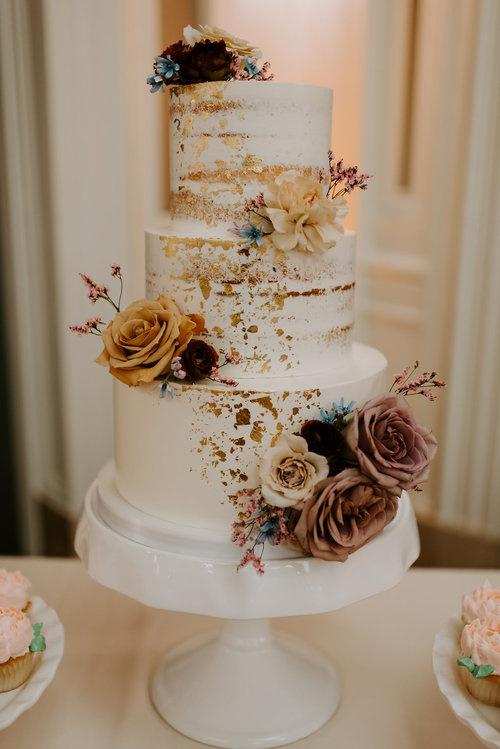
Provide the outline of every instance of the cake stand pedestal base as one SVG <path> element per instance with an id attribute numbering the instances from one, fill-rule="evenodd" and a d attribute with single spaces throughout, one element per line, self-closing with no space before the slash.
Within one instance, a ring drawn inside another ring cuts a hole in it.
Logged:
<path id="1" fill-rule="evenodd" d="M 224 543 L 219 554 L 213 544 L 183 544 L 169 531 L 163 539 L 151 526 L 150 518 L 123 502 L 118 509 L 101 499 L 98 481 L 89 490 L 75 540 L 76 549 L 90 575 L 100 583 L 125 594 L 148 606 L 215 617 L 224 621 L 220 637 L 185 643 L 165 656 L 152 681 L 151 697 L 160 715 L 181 733 L 207 744 L 234 749 L 264 749 L 296 741 L 319 729 L 337 709 L 340 698 L 339 680 L 329 660 L 307 644 L 271 632 L 270 618 L 314 614 L 336 610 L 395 586 L 419 554 L 417 523 L 407 493 L 403 492 L 396 517 L 381 533 L 341 565 L 309 557 L 287 557 L 266 561 L 265 574 L 259 577 L 250 567 L 236 571 L 241 550 Z"/>
<path id="2" fill-rule="evenodd" d="M 339 680 L 333 664 L 318 651 L 300 640 L 273 633 L 269 620 L 227 620 L 217 638 L 196 638 L 180 645 L 165 656 L 154 676 L 151 688 L 151 698 L 160 715 L 177 730 L 195 740 L 215 746 L 233 749 L 260 749 L 281 746 L 298 740 L 321 728 L 335 712 L 340 700 Z"/>

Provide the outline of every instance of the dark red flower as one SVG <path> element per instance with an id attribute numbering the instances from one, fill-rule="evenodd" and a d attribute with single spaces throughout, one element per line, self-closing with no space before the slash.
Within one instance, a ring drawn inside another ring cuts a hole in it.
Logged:
<path id="1" fill-rule="evenodd" d="M 211 346 L 202 340 L 198 339 L 192 339 L 188 344 L 186 348 L 181 355 L 182 368 L 186 373 L 188 380 L 195 381 L 208 377 L 218 364 L 219 358 L 217 351 Z"/>
<path id="2" fill-rule="evenodd" d="M 227 49 L 224 41 L 203 40 L 190 46 L 180 41 L 167 47 L 162 53 L 162 57 L 169 56 L 180 68 L 177 83 L 186 84 L 224 80 L 234 77 L 239 67 L 239 59 L 237 54 Z"/>
<path id="3" fill-rule="evenodd" d="M 318 420 L 309 420 L 304 422 L 301 428 L 301 435 L 306 441 L 310 451 L 323 456 L 328 459 L 330 470 L 341 470 L 345 465 L 343 458 L 345 451 L 345 443 L 344 438 L 340 430 L 332 424 Z"/>

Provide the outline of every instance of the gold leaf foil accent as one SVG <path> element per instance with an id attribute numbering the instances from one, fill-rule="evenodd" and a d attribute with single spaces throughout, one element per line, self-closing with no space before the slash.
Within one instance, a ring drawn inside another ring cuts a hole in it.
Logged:
<path id="1" fill-rule="evenodd" d="M 272 437 L 270 444 L 271 447 L 274 447 L 277 443 L 283 431 L 284 427 L 282 423 L 278 422 L 277 425 L 277 430 L 276 434 Z"/>
<path id="2" fill-rule="evenodd" d="M 257 443 L 261 443 L 264 433 L 263 422 L 259 421 L 255 421 L 253 424 L 252 429 L 250 434 L 250 438 Z"/>
<path id="3" fill-rule="evenodd" d="M 209 298 L 211 291 L 211 285 L 209 279 L 205 277 L 199 279 L 199 283 L 200 289 L 205 300 Z"/>
<path id="4" fill-rule="evenodd" d="M 278 415 L 278 411 L 273 404 L 271 397 L 268 395 L 252 399 L 252 402 L 258 403 L 271 412 L 274 418 L 277 419 Z"/>
<path id="5" fill-rule="evenodd" d="M 232 240 L 208 238 L 174 237 L 169 237 L 159 236 L 160 242 L 167 242 L 163 248 L 167 256 L 173 256 L 181 249 L 190 250 L 197 249 L 201 249 L 205 246 L 216 248 L 220 248 L 227 251 L 233 247 L 245 242 L 245 240 L 240 241 L 236 239 Z"/>
<path id="6" fill-rule="evenodd" d="M 280 174 L 289 170 L 293 170 L 298 172 L 305 176 L 315 176 L 319 175 L 319 169 L 294 165 L 281 165 L 267 166 L 251 155 L 248 155 L 243 159 L 241 168 L 232 168 L 221 160 L 215 162 L 218 168 L 213 170 L 193 170 L 182 176 L 181 179 L 191 181 L 202 181 L 212 183 L 243 181 L 248 180 L 257 181 L 261 183 L 267 183 L 273 181 Z M 239 137 L 234 134 L 232 137 Z M 231 137 L 228 133 L 227 136 Z"/>
<path id="7" fill-rule="evenodd" d="M 250 412 L 248 408 L 244 407 L 238 410 L 235 414 L 235 426 L 250 425 Z"/>

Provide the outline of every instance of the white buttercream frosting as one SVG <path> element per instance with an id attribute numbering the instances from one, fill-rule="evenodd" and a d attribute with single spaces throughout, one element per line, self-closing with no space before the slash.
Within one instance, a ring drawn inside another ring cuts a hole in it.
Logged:
<path id="1" fill-rule="evenodd" d="M 2 568 L 0 571 L 0 608 L 13 608 L 21 610 L 25 608 L 29 602 L 31 590 L 31 582 L 19 571 L 8 571 Z"/>

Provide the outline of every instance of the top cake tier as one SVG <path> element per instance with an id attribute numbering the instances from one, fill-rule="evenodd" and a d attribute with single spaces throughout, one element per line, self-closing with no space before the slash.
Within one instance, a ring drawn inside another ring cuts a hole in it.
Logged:
<path id="1" fill-rule="evenodd" d="M 185 233 L 198 235 L 200 230 L 193 227 L 193 221 L 218 229 L 217 233 L 232 226 L 233 221 L 242 218 L 244 199 L 255 197 L 277 174 L 293 169 L 308 175 L 318 176 L 321 170 L 328 171 L 328 151 L 331 139 L 332 91 L 324 87 L 269 81 L 225 81 L 170 87 L 170 206 L 173 217 L 184 225 Z"/>

